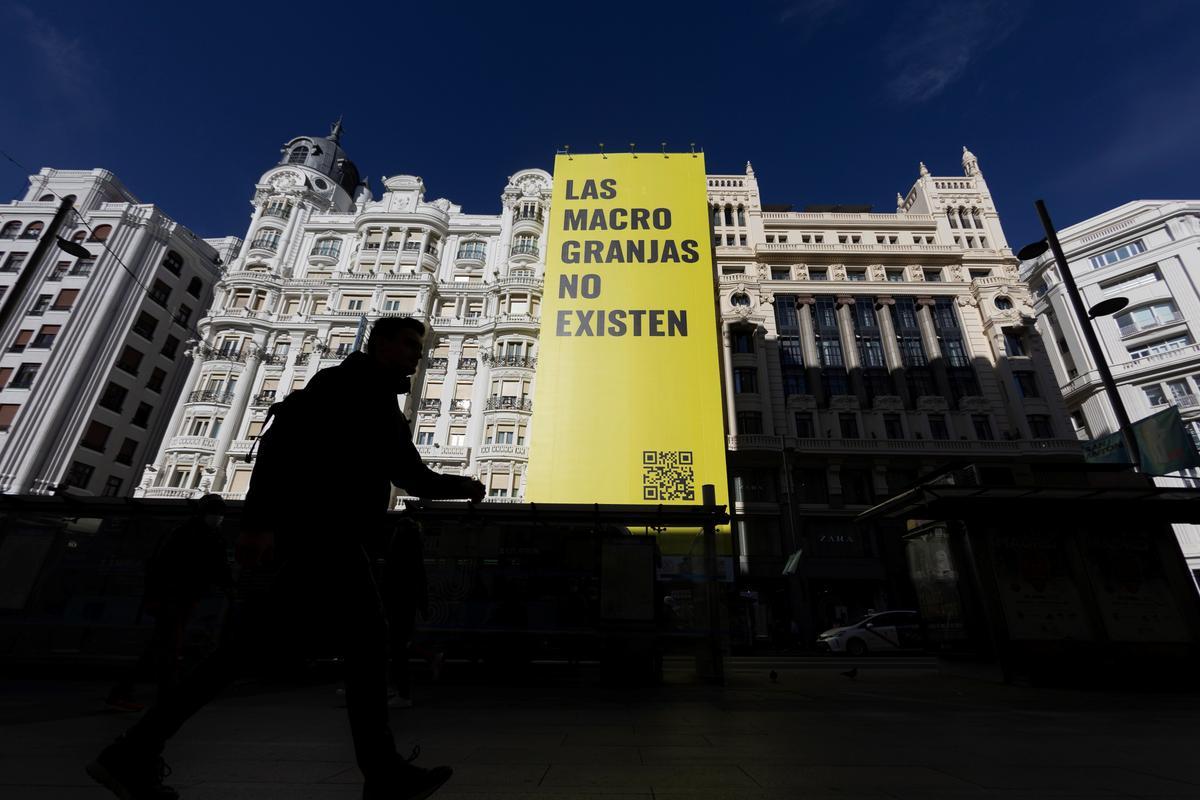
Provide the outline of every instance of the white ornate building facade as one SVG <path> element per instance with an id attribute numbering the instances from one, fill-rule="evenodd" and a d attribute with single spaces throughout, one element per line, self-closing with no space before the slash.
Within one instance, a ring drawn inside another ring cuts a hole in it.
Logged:
<path id="1" fill-rule="evenodd" d="M 1115 297 L 1126 297 L 1130 304 L 1115 316 L 1098 317 L 1093 324 L 1130 418 L 1135 421 L 1175 405 L 1194 441 L 1200 446 L 1200 291 L 1195 280 L 1200 273 L 1200 201 L 1134 201 L 1059 231 L 1060 241 L 1086 308 Z M 1056 345 L 1049 348 L 1052 365 L 1074 427 L 1081 439 L 1097 438 L 1117 430 L 1116 417 L 1085 340 L 1082 326 L 1089 323 L 1077 319 L 1050 253 L 1023 265 L 1023 275 L 1034 293 L 1042 337 Z M 1176 533 L 1193 574 L 1200 574 L 1200 525 L 1176 525 Z M 1177 475 L 1156 479 L 1160 485 L 1200 485 L 1200 471 L 1193 469 Z"/>
<path id="2" fill-rule="evenodd" d="M 367 323 L 384 315 L 412 315 L 430 326 L 430 351 L 404 404 L 423 457 L 440 472 L 477 474 L 494 499 L 520 497 L 527 459 L 542 284 L 546 210 L 550 195 L 550 175 L 538 169 L 519 171 L 503 188 L 501 214 L 468 214 L 444 198 L 427 203 L 421 178 L 404 174 L 383 179 L 384 196 L 374 199 L 340 146 L 340 125 L 327 137 L 300 137 L 285 144 L 280 163 L 263 175 L 256 189 L 246 247 L 226 271 L 208 315 L 200 323 L 201 339 L 193 344 L 186 392 L 171 419 L 170 434 L 144 475 L 137 495 L 152 497 L 186 497 L 210 490 L 235 499 L 245 494 L 252 465 L 245 460 L 271 403 L 304 384 L 319 370 L 336 363 L 354 350 Z"/>
<path id="3" fill-rule="evenodd" d="M 0 291 L 13 291 L 19 274 L 32 271 L 14 312 L 0 336 L 0 491 L 11 494 L 52 494 L 60 487 L 95 495 L 129 495 L 157 448 L 186 374 L 177 365 L 192 327 L 210 303 L 222 260 L 236 254 L 240 239 L 202 240 L 153 205 L 140 203 L 114 175 L 104 170 L 60 170 L 45 168 L 32 178 L 24 198 L 0 207 Z M 35 247 L 45 235 L 62 198 L 70 196 L 75 203 L 58 234 L 89 251 L 88 258 L 72 256 L 52 244 L 38 264 L 34 262 Z"/>

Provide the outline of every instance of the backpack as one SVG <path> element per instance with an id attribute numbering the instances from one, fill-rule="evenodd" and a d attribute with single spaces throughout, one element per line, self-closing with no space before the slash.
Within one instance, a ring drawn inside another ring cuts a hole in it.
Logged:
<path id="1" fill-rule="evenodd" d="M 262 530 L 270 529 L 282 511 L 297 501 L 297 487 L 301 485 L 309 458 L 304 445 L 306 433 L 312 431 L 314 401 L 306 389 L 298 389 L 289 394 L 285 399 L 270 406 L 265 421 L 264 429 L 244 458 L 245 463 L 254 463 L 250 481 L 244 501 L 242 519 L 245 528 Z"/>

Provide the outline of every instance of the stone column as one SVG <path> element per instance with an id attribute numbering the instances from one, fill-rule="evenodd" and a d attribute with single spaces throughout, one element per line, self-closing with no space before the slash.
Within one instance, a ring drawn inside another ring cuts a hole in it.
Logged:
<path id="1" fill-rule="evenodd" d="M 765 328 L 757 326 L 754 333 L 756 344 L 755 349 L 759 380 L 758 391 L 760 399 L 763 424 L 763 433 L 767 435 L 775 435 L 775 428 L 773 412 L 772 395 L 770 388 L 770 377 L 766 355 L 766 347 Z"/>
<path id="2" fill-rule="evenodd" d="M 801 343 L 806 373 L 806 381 L 808 385 L 808 393 L 818 398 L 818 404 L 822 399 L 820 372 L 820 361 L 816 346 L 815 329 L 812 316 L 812 307 L 815 303 L 815 298 L 811 296 L 799 296 L 796 300 L 801 336 Z"/>
<path id="3" fill-rule="evenodd" d="M 842 345 L 844 363 L 850 379 L 852 390 L 858 399 L 860 409 L 867 409 L 869 405 L 865 384 L 862 373 L 863 368 L 855 336 L 855 329 L 851 306 L 856 302 L 855 298 L 848 296 L 838 296 L 836 300 L 840 338 Z"/>
<path id="4" fill-rule="evenodd" d="M 931 297 L 919 297 L 916 301 L 916 314 L 924 345 L 930 361 L 939 392 L 949 404 L 953 400 L 947 373 L 946 364 L 937 339 L 936 331 L 932 318 L 933 309 L 935 302 Z"/>
<path id="5" fill-rule="evenodd" d="M 724 373 L 724 383 L 727 412 L 729 416 L 728 421 L 729 434 L 736 436 L 738 434 L 736 414 L 736 406 L 733 382 L 732 349 L 732 335 L 730 323 L 724 322 L 722 326 L 722 357 Z"/>
<path id="6" fill-rule="evenodd" d="M 211 475 L 210 492 L 219 492 L 224 487 L 227 472 L 225 458 L 235 433 L 239 428 L 249 402 L 252 387 L 256 381 L 257 372 L 263 348 L 262 339 L 266 334 L 260 334 L 257 341 L 247 346 L 249 350 L 242 374 L 228 413 L 225 418 L 209 468 Z"/>
<path id="7" fill-rule="evenodd" d="M 891 374 L 897 392 L 904 402 L 906 407 L 911 407 L 915 402 L 915 398 L 910 397 L 909 389 L 906 382 L 902 355 L 898 344 L 892 312 L 892 308 L 895 304 L 894 298 L 887 296 L 881 296 L 876 299 L 876 312 L 879 323 L 885 361 Z"/>

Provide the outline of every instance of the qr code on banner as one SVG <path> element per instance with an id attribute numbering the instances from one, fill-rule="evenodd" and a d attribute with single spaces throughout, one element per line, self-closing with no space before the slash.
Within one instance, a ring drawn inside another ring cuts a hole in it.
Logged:
<path id="1" fill-rule="evenodd" d="M 649 451 L 643 451 L 642 459 L 643 475 L 643 499 L 655 501 L 680 500 L 695 500 L 695 476 L 693 466 L 694 460 L 692 451 Z"/>

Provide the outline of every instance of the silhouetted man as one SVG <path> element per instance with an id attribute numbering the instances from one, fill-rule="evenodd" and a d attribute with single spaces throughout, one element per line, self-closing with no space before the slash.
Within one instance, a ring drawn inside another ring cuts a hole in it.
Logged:
<path id="1" fill-rule="evenodd" d="M 384 318 L 375 323 L 366 353 L 353 353 L 341 364 L 318 373 L 306 388 L 283 401 L 275 432 L 267 428 L 246 505 L 251 524 L 237 547 L 239 562 L 251 569 L 273 555 L 279 569 L 269 592 L 256 603 L 247 602 L 227 627 L 225 642 L 190 676 L 88 766 L 89 774 L 124 799 L 172 800 L 179 795 L 161 782 L 166 770 L 161 754 L 168 738 L 242 670 L 247 657 L 304 638 L 313 617 L 323 617 L 340 636 L 346 667 L 346 698 L 357 762 L 364 776 L 364 800 L 428 797 L 452 775 L 449 767 L 419 769 L 397 755 L 387 716 L 387 626 L 364 543 L 383 533 L 393 483 L 421 497 L 484 499 L 485 487 L 471 478 L 435 474 L 422 463 L 395 396 L 406 392 L 423 352 L 424 325 L 410 318 Z M 289 494 L 279 488 L 290 482 Z"/>

